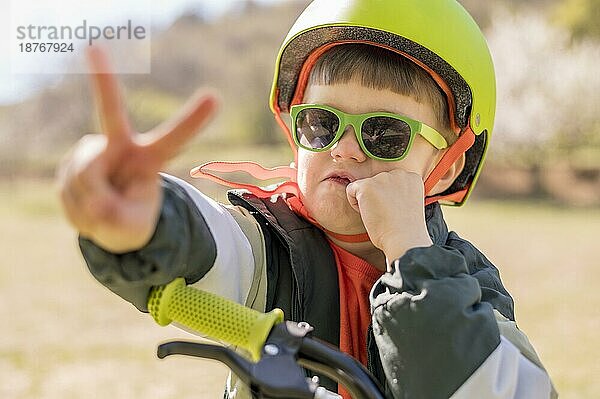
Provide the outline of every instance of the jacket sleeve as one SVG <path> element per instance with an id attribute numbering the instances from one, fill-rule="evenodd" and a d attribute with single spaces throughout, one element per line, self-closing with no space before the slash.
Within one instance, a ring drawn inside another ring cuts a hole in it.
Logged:
<path id="1" fill-rule="evenodd" d="M 520 350 L 501 334 L 494 310 L 490 304 L 481 300 L 482 294 L 478 280 L 470 275 L 464 256 L 457 250 L 449 246 L 434 245 L 430 247 L 412 248 L 401 258 L 393 262 L 392 272 L 384 274 L 373 287 L 371 294 L 371 302 L 373 314 L 373 329 L 389 388 L 395 398 L 462 398 L 483 397 L 492 399 L 501 398 L 551 398 L 550 380 L 544 370 L 521 354 Z"/>
<path id="2" fill-rule="evenodd" d="M 228 209 L 212 200 L 184 181 L 168 175 L 161 175 L 161 184 L 164 195 L 156 230 L 148 244 L 139 250 L 121 254 L 110 253 L 84 237 L 79 238 L 80 249 L 91 273 L 98 281 L 142 311 L 147 311 L 147 295 L 152 286 L 168 283 L 177 277 L 184 277 L 186 282 L 242 303 L 247 299 L 254 279 L 254 260 L 252 247 L 248 239 Z"/>

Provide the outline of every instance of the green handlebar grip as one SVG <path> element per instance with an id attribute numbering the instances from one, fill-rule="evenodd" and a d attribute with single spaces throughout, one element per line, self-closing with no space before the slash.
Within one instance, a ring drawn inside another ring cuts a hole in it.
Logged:
<path id="1" fill-rule="evenodd" d="M 207 337 L 240 347 L 248 351 L 256 362 L 260 359 L 261 350 L 269 333 L 274 325 L 283 321 L 284 315 L 282 309 L 274 309 L 268 313 L 262 313 L 216 295 L 186 285 L 184 278 L 177 278 L 167 285 L 154 287 L 151 289 L 148 301 L 148 310 L 159 325 L 165 326 L 175 321 Z"/>

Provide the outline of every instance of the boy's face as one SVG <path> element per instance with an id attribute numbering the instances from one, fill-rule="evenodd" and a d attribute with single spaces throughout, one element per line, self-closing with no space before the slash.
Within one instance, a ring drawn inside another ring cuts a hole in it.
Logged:
<path id="1" fill-rule="evenodd" d="M 420 135 L 416 135 L 413 145 L 406 157 L 402 161 L 388 162 L 371 159 L 361 149 L 351 126 L 348 126 L 343 136 L 329 151 L 313 152 L 298 148 L 298 182 L 303 198 L 303 202 L 307 209 L 320 225 L 333 232 L 345 234 L 356 234 L 366 232 L 359 213 L 352 209 L 347 199 L 346 192 L 347 180 L 334 177 L 340 175 L 349 177 L 355 180 L 369 178 L 383 172 L 389 172 L 396 169 L 402 169 L 419 174 L 424 180 L 433 169 L 443 154 L 427 142 Z M 328 105 L 350 114 L 357 114 L 381 111 L 404 115 L 438 129 L 438 125 L 431 105 L 419 103 L 412 98 L 386 90 L 373 89 L 363 86 L 357 81 L 353 80 L 347 83 L 331 85 L 308 85 L 302 102 Z"/>

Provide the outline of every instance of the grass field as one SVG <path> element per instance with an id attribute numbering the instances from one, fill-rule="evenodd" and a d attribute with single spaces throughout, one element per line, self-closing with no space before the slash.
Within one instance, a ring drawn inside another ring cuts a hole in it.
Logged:
<path id="1" fill-rule="evenodd" d="M 169 338 L 190 336 L 171 327 L 162 328 L 102 287 L 88 274 L 76 247 L 75 235 L 60 215 L 51 182 L 43 181 L 0 182 L 0 230 L 2 259 L 0 263 L 0 318 L 4 327 L 0 337 L 0 398 L 14 399 L 27 398 L 53 399 L 88 398 L 217 398 L 221 396 L 225 369 L 210 362 L 180 358 L 158 361 L 154 355 L 156 343 Z M 600 327 L 600 272 L 598 258 L 598 234 L 600 230 L 600 210 L 579 210 L 532 203 L 473 202 L 463 209 L 450 209 L 446 212 L 449 225 L 467 239 L 474 241 L 501 270 L 505 284 L 515 297 L 518 325 L 527 333 L 543 359 L 562 397 L 575 399 L 600 397 L 600 344 L 598 338 Z"/>

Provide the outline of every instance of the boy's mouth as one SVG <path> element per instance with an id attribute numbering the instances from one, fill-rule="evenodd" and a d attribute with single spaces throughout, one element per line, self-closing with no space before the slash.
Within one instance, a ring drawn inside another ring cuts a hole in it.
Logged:
<path id="1" fill-rule="evenodd" d="M 331 172 L 323 181 L 327 181 L 345 186 L 355 181 L 356 179 L 351 175 L 347 173 L 341 172 Z"/>

